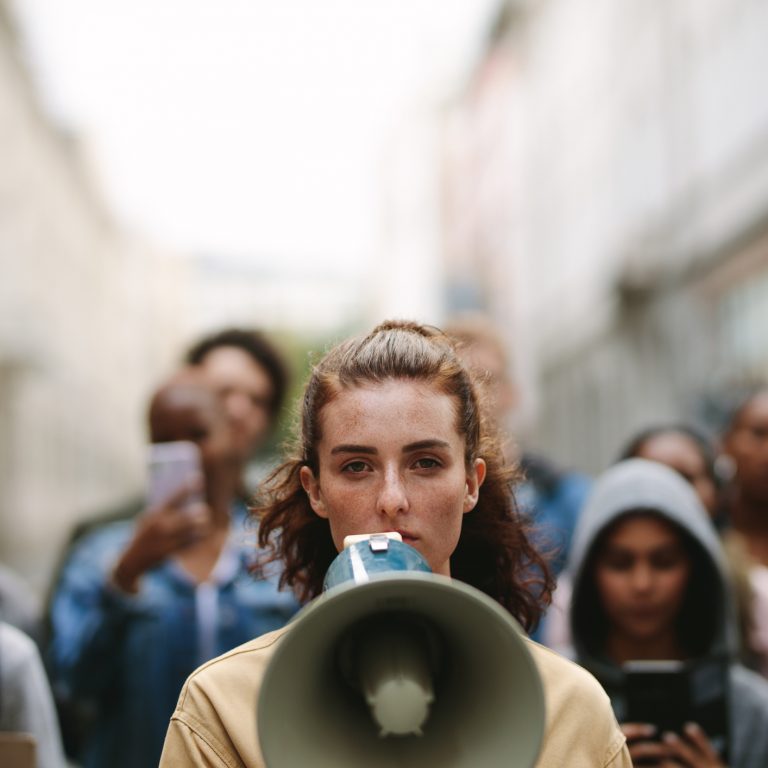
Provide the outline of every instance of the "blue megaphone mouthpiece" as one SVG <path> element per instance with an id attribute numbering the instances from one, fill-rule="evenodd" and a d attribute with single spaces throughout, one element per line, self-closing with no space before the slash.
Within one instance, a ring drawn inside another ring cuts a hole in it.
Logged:
<path id="1" fill-rule="evenodd" d="M 323 587 L 325 592 L 344 583 L 364 584 L 373 577 L 391 572 L 416 571 L 431 573 L 431 569 L 424 557 L 414 548 L 402 542 L 400 534 L 394 533 L 378 533 L 346 537 L 344 544 L 344 549 L 332 562 L 326 574 Z"/>

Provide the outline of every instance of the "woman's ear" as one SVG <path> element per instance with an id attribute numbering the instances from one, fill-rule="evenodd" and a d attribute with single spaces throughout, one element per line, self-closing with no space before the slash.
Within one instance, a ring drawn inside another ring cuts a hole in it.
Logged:
<path id="1" fill-rule="evenodd" d="M 302 466 L 300 470 L 300 479 L 302 486 L 307 494 L 311 506 L 313 510 L 319 517 L 328 519 L 328 515 L 320 491 L 319 482 L 311 468 L 307 466 Z"/>
<path id="2" fill-rule="evenodd" d="M 486 477 L 487 469 L 485 461 L 481 457 L 474 460 L 470 469 L 467 473 L 467 480 L 465 490 L 465 496 L 463 509 L 464 513 L 470 512 L 476 506 L 479 496 L 480 488 Z"/>

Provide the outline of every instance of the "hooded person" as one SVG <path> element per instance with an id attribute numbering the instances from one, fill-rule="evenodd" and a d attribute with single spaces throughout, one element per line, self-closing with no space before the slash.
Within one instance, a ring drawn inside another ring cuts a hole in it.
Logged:
<path id="1" fill-rule="evenodd" d="M 691 725 L 696 709 L 681 713 L 681 733 L 672 734 L 647 722 L 640 723 L 632 711 L 631 678 L 626 663 L 658 661 L 687 670 L 687 694 L 694 703 L 704 680 L 720 690 L 725 749 L 729 768 L 765 768 L 768 764 L 768 686 L 762 678 L 735 662 L 738 640 L 723 552 L 714 527 L 690 485 L 669 467 L 642 459 L 627 459 L 612 467 L 599 478 L 577 524 L 569 564 L 573 588 L 569 619 L 574 658 L 598 678 L 608 693 L 616 715 L 625 732 L 635 764 L 697 768 L 719 768 L 727 764 L 718 753 L 722 747 L 712 726 Z"/>

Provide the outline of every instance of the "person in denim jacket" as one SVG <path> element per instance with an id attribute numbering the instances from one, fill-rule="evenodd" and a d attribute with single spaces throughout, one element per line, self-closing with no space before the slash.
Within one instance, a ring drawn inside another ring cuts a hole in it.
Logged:
<path id="1" fill-rule="evenodd" d="M 63 568 L 51 604 L 52 641 L 48 655 L 57 696 L 90 707 L 94 717 L 80 758 L 85 766 L 128 767 L 157 766 L 167 725 L 185 678 L 201 663 L 249 639 L 283 626 L 299 607 L 292 593 L 278 590 L 278 573 L 254 573 L 259 556 L 253 545 L 255 530 L 248 531 L 246 508 L 237 494 L 241 469 L 232 446 L 230 427 L 219 399 L 199 372 L 186 371 L 158 391 L 150 406 L 150 429 L 153 442 L 191 440 L 199 446 L 203 463 L 204 502 L 188 503 L 201 489 L 192 484 L 132 520 L 116 522 L 82 538 Z"/>

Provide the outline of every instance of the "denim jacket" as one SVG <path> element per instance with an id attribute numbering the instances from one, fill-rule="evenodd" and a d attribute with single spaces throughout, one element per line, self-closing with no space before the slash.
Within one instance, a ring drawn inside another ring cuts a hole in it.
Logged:
<path id="1" fill-rule="evenodd" d="M 85 537 L 72 552 L 57 584 L 51 607 L 52 639 L 49 651 L 52 676 L 58 698 L 88 706 L 95 712 L 82 757 L 84 767 L 137 768 L 157 766 L 168 724 L 186 677 L 201 663 L 255 637 L 283 626 L 300 607 L 290 592 L 277 590 L 277 573 L 258 579 L 249 570 L 257 556 L 254 533 L 245 528 L 246 513 L 240 504 L 234 510 L 230 537 L 209 581 L 199 586 L 170 558 L 142 576 L 138 595 L 126 595 L 109 583 L 112 568 L 132 537 L 134 521 L 113 523 Z"/>

